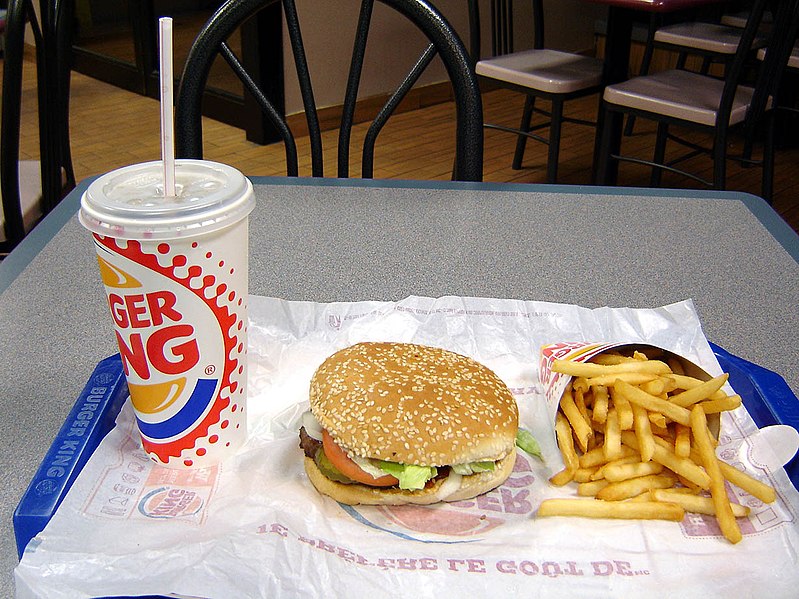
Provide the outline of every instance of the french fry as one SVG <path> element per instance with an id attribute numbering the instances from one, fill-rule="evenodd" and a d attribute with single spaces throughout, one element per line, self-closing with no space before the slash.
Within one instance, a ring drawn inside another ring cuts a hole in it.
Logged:
<path id="1" fill-rule="evenodd" d="M 675 444 L 674 451 L 677 456 L 685 458 L 690 458 L 691 446 L 690 428 L 678 423 L 675 426 Z"/>
<path id="2" fill-rule="evenodd" d="M 577 491 L 577 495 L 585 497 L 595 497 L 598 492 L 611 483 L 604 479 L 597 480 L 578 484 Z"/>
<path id="3" fill-rule="evenodd" d="M 680 361 L 672 357 L 670 357 L 667 362 L 672 372 L 680 375 L 684 375 L 684 367 Z"/>
<path id="4" fill-rule="evenodd" d="M 707 399 L 722 387 L 727 381 L 729 375 L 725 373 L 690 389 L 670 397 L 671 403 L 684 408 L 688 408 L 693 405 L 699 402 Z"/>
<path id="5" fill-rule="evenodd" d="M 656 519 L 676 521 L 681 521 L 685 513 L 682 507 L 671 503 L 645 502 L 615 502 L 585 499 L 547 499 L 540 504 L 537 515 L 542 517 L 561 516 L 596 518 L 636 519 Z"/>
<path id="6" fill-rule="evenodd" d="M 558 443 L 564 463 L 565 469 L 550 478 L 550 482 L 558 486 L 564 485 L 571 481 L 575 473 L 579 467 L 579 460 L 574 447 L 571 428 L 567 419 L 561 412 L 558 412 L 556 417 L 555 430 Z"/>
<path id="7" fill-rule="evenodd" d="M 737 468 L 722 461 L 719 465 L 725 479 L 734 485 L 765 503 L 771 503 L 775 501 L 777 496 L 774 488 L 750 476 Z"/>
<path id="8" fill-rule="evenodd" d="M 689 458 L 681 458 L 677 456 L 667 442 L 655 437 L 656 442 L 653 455 L 653 460 L 661 464 L 676 474 L 682 476 L 693 484 L 705 490 L 709 489 L 710 485 L 710 479 L 707 473 Z M 625 445 L 629 445 L 638 451 L 638 442 L 633 432 L 626 431 L 622 433 L 622 439 Z"/>
<path id="9" fill-rule="evenodd" d="M 631 430 L 633 427 L 633 423 L 634 419 L 632 407 L 629 401 L 626 397 L 620 396 L 614 393 L 611 393 L 614 405 L 616 408 L 619 421 L 620 430 Z"/>
<path id="10" fill-rule="evenodd" d="M 682 506 L 686 512 L 697 513 L 712 515 L 716 514 L 713 500 L 709 497 L 699 496 L 685 492 L 681 492 L 681 489 L 654 489 L 649 492 L 651 499 L 657 501 L 675 503 Z M 736 518 L 747 517 L 751 511 L 748 507 L 732 502 L 731 506 L 733 514 Z"/>
<path id="11" fill-rule="evenodd" d="M 636 496 L 646 491 L 653 489 L 660 489 L 672 487 L 677 482 L 674 476 L 658 474 L 654 474 L 620 481 L 618 482 L 611 482 L 596 494 L 597 499 L 613 501 L 618 501 Z"/>
<path id="12" fill-rule="evenodd" d="M 605 478 L 605 469 L 611 466 L 615 466 L 640 462 L 640 459 L 638 455 L 632 454 L 634 455 L 627 456 L 608 462 L 596 469 L 592 475 L 591 480 L 597 480 Z"/>
<path id="13" fill-rule="evenodd" d="M 726 538 L 734 544 L 742 538 L 735 518 L 746 517 L 750 512 L 749 508 L 730 501 L 726 494 L 725 480 L 765 502 L 776 500 L 775 489 L 717 458 L 715 454 L 716 441 L 707 426 L 707 415 L 735 409 L 740 405 L 740 396 L 726 394 L 722 388 L 727 380 L 727 374 L 705 381 L 686 375 L 681 363 L 655 350 L 624 355 L 617 352 L 601 354 L 584 363 L 555 361 L 552 369 L 574 377 L 562 398 L 556 420 L 556 435 L 565 466 L 549 480 L 556 486 L 576 482 L 578 499 L 548 500 L 541 504 L 539 515 L 562 515 L 611 518 L 652 518 L 680 520 L 686 512 L 715 515 Z"/>
<path id="14" fill-rule="evenodd" d="M 574 376 L 582 376 L 589 378 L 598 376 L 633 372 L 637 373 L 660 374 L 666 374 L 671 372 L 668 365 L 661 361 L 656 360 L 623 362 L 618 364 L 604 365 L 588 362 L 578 362 L 557 359 L 553 361 L 551 368 L 553 372 Z"/>
<path id="15" fill-rule="evenodd" d="M 628 357 L 616 352 L 606 352 L 595 356 L 590 360 L 594 363 L 604 365 L 609 365 L 618 364 L 626 362 L 632 362 L 637 359 L 629 355 Z"/>
<path id="16" fill-rule="evenodd" d="M 614 408 L 609 411 L 605 425 L 604 450 L 604 454 L 607 462 L 621 457 L 621 432 L 617 412 Z"/>
<path id="17" fill-rule="evenodd" d="M 579 457 L 579 463 L 581 468 L 588 468 L 601 466 L 609 461 L 605 458 L 604 447 L 599 446 L 580 456 Z M 632 456 L 637 456 L 637 451 L 634 449 L 627 446 L 621 446 L 621 458 Z"/>
<path id="18" fill-rule="evenodd" d="M 582 377 L 575 377 L 572 381 L 572 390 L 580 390 L 584 393 L 588 392 L 590 388 L 586 378 Z"/>
<path id="19" fill-rule="evenodd" d="M 650 421 L 648 417 L 648 413 L 643 407 L 631 403 L 634 417 L 634 429 L 639 446 L 640 457 L 642 462 L 650 462 L 654 453 L 654 447 L 655 443 L 652 432 Z"/>
<path id="20" fill-rule="evenodd" d="M 710 491 L 715 511 L 716 518 L 723 534 L 731 543 L 738 543 L 742 538 L 742 534 L 733 514 L 725 485 L 725 480 L 722 474 L 707 425 L 706 415 L 700 405 L 695 405 L 691 411 L 691 429 L 696 447 L 703 465 L 710 478 Z"/>
<path id="21" fill-rule="evenodd" d="M 590 424 L 590 420 L 585 418 L 575 403 L 571 388 L 567 386 L 560 403 L 560 407 L 569 424 L 573 430 L 579 446 L 583 452 L 587 451 L 590 438 L 593 434 Z"/>
<path id="22" fill-rule="evenodd" d="M 640 462 L 621 464 L 615 462 L 605 466 L 601 469 L 605 479 L 611 482 L 617 482 L 650 475 L 659 474 L 663 471 L 663 466 L 656 462 Z"/>
<path id="23" fill-rule="evenodd" d="M 685 408 L 675 405 L 670 402 L 651 395 L 632 385 L 621 380 L 617 380 L 613 385 L 614 393 L 626 398 L 627 400 L 651 411 L 660 413 L 672 420 L 687 426 L 690 426 L 690 412 Z"/>
<path id="24" fill-rule="evenodd" d="M 603 424 L 605 423 L 607 417 L 609 396 L 607 386 L 603 385 L 592 386 L 594 399 L 592 417 L 593 421 Z"/>
<path id="25" fill-rule="evenodd" d="M 707 414 L 718 413 L 724 411 L 731 411 L 741 406 L 742 400 L 739 395 L 730 395 L 723 398 L 707 400 L 701 402 L 702 410 Z"/>
<path id="26" fill-rule="evenodd" d="M 586 379 L 590 385 L 595 386 L 599 385 L 610 386 L 617 380 L 623 380 L 633 385 L 640 385 L 657 379 L 657 375 L 652 373 L 623 372 L 621 373 L 616 373 L 600 375 Z"/>
<path id="27" fill-rule="evenodd" d="M 598 470 L 601 468 L 587 468 L 579 467 L 575 472 L 573 476 L 573 481 L 579 483 L 583 483 L 603 478 L 602 476 L 598 476 L 595 478 L 593 478 Z"/>
<path id="28" fill-rule="evenodd" d="M 665 430 L 668 424 L 666 418 L 663 414 L 653 412 L 649 412 L 648 417 L 652 425 L 660 429 Z"/>
<path id="29" fill-rule="evenodd" d="M 662 397 L 666 392 L 666 380 L 660 376 L 659 378 L 649 381 L 640 385 L 641 389 L 646 392 L 650 394 L 658 397 Z"/>
<path id="30" fill-rule="evenodd" d="M 549 479 L 550 483 L 555 486 L 564 486 L 570 482 L 574 481 L 574 472 L 566 468 L 558 472 Z"/>

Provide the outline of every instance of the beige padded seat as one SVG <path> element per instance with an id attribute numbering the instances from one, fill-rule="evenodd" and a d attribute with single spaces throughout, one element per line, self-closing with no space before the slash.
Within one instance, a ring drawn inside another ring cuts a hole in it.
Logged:
<path id="1" fill-rule="evenodd" d="M 19 161 L 19 181 L 20 197 L 25 233 L 29 232 L 42 215 L 41 210 L 42 189 L 40 165 L 40 161 Z M 6 241 L 5 229 L 4 225 L 5 221 L 2 208 L 2 204 L 0 201 L 0 241 Z"/>
<path id="2" fill-rule="evenodd" d="M 637 77 L 622 83 L 606 87 L 604 93 L 604 100 L 609 103 L 681 119 L 711 127 L 716 125 L 716 118 L 725 82 L 707 77 L 697 73 L 679 70 L 670 70 L 643 77 Z M 730 117 L 730 125 L 743 122 L 754 92 L 752 87 L 738 86 Z"/>
<path id="3" fill-rule="evenodd" d="M 786 67 L 793 69 L 799 69 L 799 42 L 793 48 Z M 766 48 L 762 48 L 758 51 L 757 56 L 758 60 L 764 60 L 766 52 Z"/>
<path id="4" fill-rule="evenodd" d="M 503 81 L 523 87 L 554 94 L 565 94 L 600 85 L 602 74 L 602 60 L 549 49 L 534 49 L 500 56 L 494 58 L 478 61 L 476 65 L 476 73 L 481 76 Z"/>
<path id="5" fill-rule="evenodd" d="M 654 37 L 656 43 L 667 44 L 718 54 L 735 55 L 741 36 L 741 29 L 734 27 L 711 23 L 695 22 L 677 24 L 663 27 L 657 30 Z M 764 46 L 766 42 L 766 35 L 760 35 L 752 46 L 758 48 Z"/>
<path id="6" fill-rule="evenodd" d="M 742 11 L 740 12 L 725 14 L 720 19 L 721 24 L 742 29 L 746 26 L 746 23 L 749 16 L 749 11 Z M 771 14 L 767 12 L 763 15 L 762 24 L 768 24 L 772 23 L 772 19 Z"/>

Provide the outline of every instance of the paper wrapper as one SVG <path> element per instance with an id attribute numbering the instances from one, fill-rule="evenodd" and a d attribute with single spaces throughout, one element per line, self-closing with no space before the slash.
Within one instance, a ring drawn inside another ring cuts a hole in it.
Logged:
<path id="1" fill-rule="evenodd" d="M 609 351 L 615 350 L 631 352 L 637 350 L 647 351 L 652 350 L 662 354 L 665 358 L 673 358 L 679 363 L 686 375 L 705 381 L 709 380 L 713 377 L 698 365 L 684 357 L 675 353 L 654 345 L 622 343 L 560 342 L 542 346 L 540 354 L 539 377 L 544 387 L 544 392 L 552 423 L 554 423 L 561 399 L 566 388 L 573 377 L 552 371 L 551 367 L 555 360 L 566 360 L 576 362 L 587 362 L 596 356 Z M 709 427 L 714 436 L 718 437 L 720 418 L 719 414 L 709 414 L 707 418 Z M 729 389 L 729 385 L 724 385 Z"/>
<path id="2" fill-rule="evenodd" d="M 378 597 L 386 595 L 424 597 L 622 597 L 795 596 L 799 583 L 796 555 L 799 551 L 799 496 L 782 469 L 771 471 L 752 461 L 749 438 L 757 429 L 743 408 L 723 417 L 719 451 L 725 460 L 776 486 L 778 502 L 765 506 L 748 495 L 737 499 L 752 508 L 752 516 L 741 523 L 745 539 L 735 547 L 722 538 L 712 517 L 689 515 L 683 522 L 617 521 L 534 517 L 542 499 L 575 495 L 572 487 L 553 488 L 547 479 L 563 467 L 538 370 L 540 346 L 560 340 L 652 344 L 686 357 L 713 375 L 721 373 L 690 300 L 656 309 L 587 309 L 572 305 L 477 298 L 408 298 L 402 301 L 319 304 L 250 297 L 249 439 L 239 453 L 221 466 L 182 474 L 150 464 L 137 442 L 131 410 L 123 409 L 116 427 L 101 444 L 46 529 L 32 541 L 15 573 L 19 596 L 46 598 L 162 594 L 201 597 Z M 306 479 L 297 438 L 300 414 L 307 409 L 308 382 L 314 370 L 330 353 L 356 342 L 371 340 L 406 341 L 438 346 L 471 356 L 490 367 L 509 385 L 519 404 L 521 422 L 540 442 L 544 461 L 520 453 L 511 477 L 503 486 L 473 500 L 422 507 L 348 507 L 318 494 Z"/>

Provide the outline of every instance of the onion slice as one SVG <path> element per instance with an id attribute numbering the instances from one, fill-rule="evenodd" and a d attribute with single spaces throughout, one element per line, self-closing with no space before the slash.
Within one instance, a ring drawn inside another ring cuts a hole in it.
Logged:
<path id="1" fill-rule="evenodd" d="M 460 488 L 463 476 L 454 472 L 451 469 L 448 477 L 443 482 L 436 493 L 436 496 L 439 501 L 444 501 Z"/>
<path id="2" fill-rule="evenodd" d="M 310 410 L 303 413 L 301 417 L 301 426 L 304 427 L 307 434 L 314 439 L 321 441 L 322 439 L 322 426 L 314 416 Z"/>

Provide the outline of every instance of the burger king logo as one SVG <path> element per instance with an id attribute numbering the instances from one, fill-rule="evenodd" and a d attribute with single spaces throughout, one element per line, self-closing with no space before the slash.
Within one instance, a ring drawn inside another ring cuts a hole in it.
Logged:
<path id="1" fill-rule="evenodd" d="M 242 426 L 244 379 L 244 298 L 238 296 L 225 281 L 225 276 L 235 272 L 207 251 L 201 264 L 192 264 L 189 255 L 175 251 L 168 243 L 150 244 L 154 251 L 149 251 L 140 243 L 95 235 L 100 270 L 116 332 L 116 337 L 144 448 L 154 460 L 166 464 L 172 460 L 190 466 L 201 460 L 216 443 L 222 443 L 225 428 Z"/>
<path id="2" fill-rule="evenodd" d="M 197 492 L 187 489 L 164 486 L 148 493 L 139 501 L 138 508 L 139 513 L 149 518 L 162 519 L 185 519 L 200 513 L 204 503 L 203 499 Z"/>
<path id="3" fill-rule="evenodd" d="M 507 523 L 529 518 L 535 510 L 531 490 L 536 478 L 529 458 L 523 452 L 518 452 L 512 474 L 500 487 L 472 499 L 449 503 L 445 502 L 429 505 L 375 506 L 377 507 L 340 505 L 351 517 L 362 523 L 401 538 L 431 543 L 463 543 L 477 541 L 486 533 Z"/>

